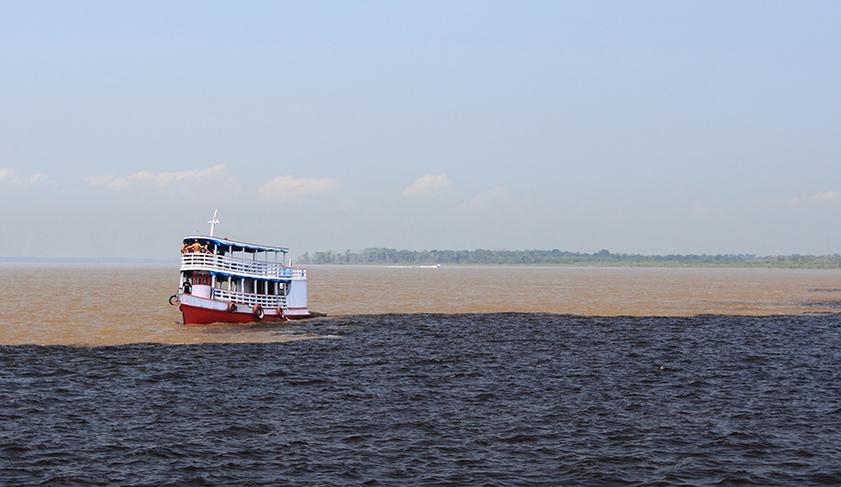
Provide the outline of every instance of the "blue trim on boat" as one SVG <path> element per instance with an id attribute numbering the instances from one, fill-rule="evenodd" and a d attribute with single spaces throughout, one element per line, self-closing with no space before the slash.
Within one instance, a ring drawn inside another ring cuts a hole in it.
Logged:
<path id="1" fill-rule="evenodd" d="M 233 247 L 235 251 L 255 252 L 264 251 L 271 251 L 284 253 L 288 253 L 288 248 L 263 245 L 228 240 L 214 237 L 194 235 L 195 236 L 187 236 L 182 239 L 182 243 L 192 243 L 193 241 L 212 242 L 218 245 Z"/>
<path id="2" fill-rule="evenodd" d="M 291 274 L 288 279 L 282 279 L 270 278 L 258 277 L 256 278 L 239 274 L 232 274 L 216 271 L 199 271 L 202 272 L 206 272 L 212 275 L 219 275 L 227 277 L 234 277 L 244 279 L 252 279 L 268 281 L 277 282 L 291 282 Z"/>

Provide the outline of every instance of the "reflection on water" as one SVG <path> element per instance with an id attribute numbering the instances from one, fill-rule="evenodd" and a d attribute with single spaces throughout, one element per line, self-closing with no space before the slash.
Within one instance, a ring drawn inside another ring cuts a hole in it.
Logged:
<path id="1" fill-rule="evenodd" d="M 446 266 L 439 269 L 394 268 L 367 266 L 313 266 L 309 268 L 311 309 L 332 315 L 429 312 L 442 313 L 538 312 L 604 316 L 681 316 L 701 314 L 759 315 L 835 311 L 841 299 L 841 270 L 590 268 L 511 266 Z M 164 343 L 275 342 L 311 338 L 296 324 L 183 326 L 180 322 L 180 313 L 166 302 L 177 286 L 178 274 L 176 267 L 45 265 L 0 265 L 0 281 L 4 284 L 0 321 L 0 344 L 79 344 L 96 345 L 153 342 Z"/>

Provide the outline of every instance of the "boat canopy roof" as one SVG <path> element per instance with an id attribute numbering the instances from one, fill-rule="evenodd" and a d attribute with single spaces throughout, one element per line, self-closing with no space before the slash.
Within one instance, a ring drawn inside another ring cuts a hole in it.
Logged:
<path id="1" fill-rule="evenodd" d="M 234 241 L 224 238 L 196 235 L 183 237 L 183 243 L 186 244 L 196 242 L 212 242 L 218 245 L 231 247 L 233 251 L 241 251 L 249 253 L 262 252 L 275 252 L 288 253 L 288 248 L 263 245 Z"/>

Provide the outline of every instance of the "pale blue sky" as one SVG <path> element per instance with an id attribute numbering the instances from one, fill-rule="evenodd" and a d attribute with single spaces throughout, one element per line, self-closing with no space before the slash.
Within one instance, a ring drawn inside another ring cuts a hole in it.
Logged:
<path id="1" fill-rule="evenodd" d="M 229 237 L 291 246 L 293 252 L 382 246 L 406 248 L 550 248 L 650 253 L 834 253 L 841 249 L 841 2 L 288 2 L 53 2 L 4 2 L 0 16 L 0 255 L 170 257 L 183 234 L 206 231 L 205 221 L 216 206 L 224 220 L 218 231 Z"/>

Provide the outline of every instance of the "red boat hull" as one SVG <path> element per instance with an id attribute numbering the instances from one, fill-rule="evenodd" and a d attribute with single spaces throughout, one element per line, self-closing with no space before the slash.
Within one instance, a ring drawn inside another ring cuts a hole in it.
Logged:
<path id="1" fill-rule="evenodd" d="M 289 321 L 285 316 L 271 315 L 265 315 L 262 320 L 258 320 L 253 312 L 232 312 L 205 308 L 193 306 L 181 303 L 180 308 L 183 318 L 184 324 L 232 323 L 274 322 Z"/>

